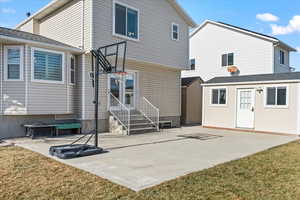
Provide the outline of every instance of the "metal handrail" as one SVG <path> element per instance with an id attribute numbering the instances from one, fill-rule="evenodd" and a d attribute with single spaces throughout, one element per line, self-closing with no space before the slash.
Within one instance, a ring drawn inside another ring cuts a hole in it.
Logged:
<path id="1" fill-rule="evenodd" d="M 150 102 L 146 97 L 142 97 L 139 106 L 139 111 L 154 125 L 157 129 L 158 132 L 159 130 L 159 118 L 160 116 L 159 109 Z"/>
<path id="2" fill-rule="evenodd" d="M 121 101 L 110 92 L 109 94 L 110 96 L 110 108 L 109 110 L 110 112 L 115 118 L 126 130 L 128 135 L 130 134 L 130 109 L 125 106 Z M 117 107 L 116 111 L 115 109 L 114 111 L 113 107 Z M 114 101 L 113 103 L 114 100 L 117 105 L 114 105 Z"/>

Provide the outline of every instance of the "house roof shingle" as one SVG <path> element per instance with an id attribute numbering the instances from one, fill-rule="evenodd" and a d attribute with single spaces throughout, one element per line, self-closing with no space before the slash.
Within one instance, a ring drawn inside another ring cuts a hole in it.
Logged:
<path id="1" fill-rule="evenodd" d="M 56 46 L 62 48 L 70 49 L 78 52 L 82 51 L 81 49 L 74 47 L 70 45 L 66 44 L 60 42 L 43 36 L 26 32 L 8 28 L 0 27 L 0 39 L 2 38 L 19 39 L 30 42 L 31 41 L 39 43 L 41 43 Z"/>
<path id="2" fill-rule="evenodd" d="M 290 72 L 286 73 L 282 73 L 268 74 L 250 75 L 242 76 L 220 77 L 216 77 L 209 80 L 204 83 L 206 84 L 216 84 L 235 83 L 255 82 L 258 82 L 282 81 L 299 80 L 300 83 L 300 72 Z"/>

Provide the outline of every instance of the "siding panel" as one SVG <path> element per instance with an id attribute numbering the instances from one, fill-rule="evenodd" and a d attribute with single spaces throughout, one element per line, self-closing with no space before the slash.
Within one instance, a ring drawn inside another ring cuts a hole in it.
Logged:
<path id="1" fill-rule="evenodd" d="M 65 83 L 63 84 L 44 83 L 32 82 L 31 73 L 31 67 L 29 68 L 28 71 L 28 114 L 36 115 L 37 114 L 63 114 L 72 113 L 73 110 L 68 110 L 68 105 L 72 104 L 67 102 L 71 100 L 68 97 L 68 81 L 69 57 L 67 53 L 65 53 Z M 28 54 L 28 59 L 31 65 L 31 52 L 32 46 Z"/>
<path id="2" fill-rule="evenodd" d="M 9 115 L 15 114 L 17 115 L 21 114 L 22 115 L 26 113 L 25 102 L 25 86 L 24 81 L 7 81 L 3 81 L 2 96 L 3 94 L 3 113 Z M 4 80 L 4 73 L 2 76 L 3 80 Z M 22 46 L 23 50 L 24 50 L 24 46 Z M 3 66 L 3 72 L 5 66 Z M 25 62 L 23 59 L 23 63 L 25 63 Z M 25 59 L 25 56 L 22 58 Z M 23 68 L 20 69 L 23 70 Z M 24 80 L 24 76 L 23 79 Z"/>
<path id="3" fill-rule="evenodd" d="M 82 32 L 82 1 L 78 0 L 75 0 L 63 7 L 44 19 L 40 23 L 40 34 L 47 37 L 54 39 L 79 48 L 82 44 L 82 36 L 81 38 Z"/>
<path id="4" fill-rule="evenodd" d="M 281 73 L 290 72 L 289 65 L 290 67 L 289 58 L 289 52 L 285 50 L 278 47 L 274 47 L 274 55 L 275 53 L 274 57 L 275 67 L 274 69 L 275 73 Z M 286 61 L 285 65 L 281 65 L 280 62 L 280 50 L 284 51 L 285 53 L 285 63 Z"/>
<path id="5" fill-rule="evenodd" d="M 181 82 L 180 71 L 170 70 L 152 65 L 142 63 L 134 62 L 128 62 L 125 69 L 138 71 L 138 89 L 140 97 L 146 97 L 152 104 L 160 109 L 160 117 L 181 116 L 181 96 L 180 98 Z M 94 119 L 93 91 L 92 85 L 88 73 L 92 70 L 88 67 L 92 66 L 89 63 L 90 59 L 88 58 L 86 59 L 87 65 L 86 73 L 85 90 L 85 103 L 86 119 Z M 108 99 L 107 95 L 109 91 L 108 90 L 108 80 L 107 75 L 101 75 L 99 84 L 100 88 L 99 99 L 100 97 L 99 113 L 100 111 L 100 119 L 108 119 Z"/>
<path id="6" fill-rule="evenodd" d="M 273 73 L 273 43 L 268 41 L 267 41 L 235 31 L 212 24 L 207 24 L 206 26 L 190 39 L 190 59 L 194 58 L 196 61 L 196 71 L 191 71 L 183 72 L 183 77 L 194 76 L 200 76 L 205 81 L 217 76 L 230 76 L 230 74 L 227 70 L 227 67 L 222 67 L 221 60 L 221 54 L 234 53 L 234 65 L 240 69 L 240 75 L 249 75 L 261 73 Z"/>
<path id="7" fill-rule="evenodd" d="M 142 0 L 138 1 L 126 0 L 120 0 L 120 1 L 140 10 L 140 41 L 137 42 L 129 41 L 128 48 L 128 58 L 135 59 L 141 61 L 159 64 L 181 69 L 185 69 L 188 64 L 188 26 L 171 5 L 166 0 Z M 112 36 L 113 20 L 113 10 L 112 6 L 113 4 L 111 0 L 103 0 L 101 1 L 94 1 L 93 20 L 93 25 L 94 48 L 97 48 L 101 46 L 123 40 L 123 39 Z M 171 24 L 173 23 L 179 24 L 180 34 L 180 41 L 173 41 L 171 38 Z"/>

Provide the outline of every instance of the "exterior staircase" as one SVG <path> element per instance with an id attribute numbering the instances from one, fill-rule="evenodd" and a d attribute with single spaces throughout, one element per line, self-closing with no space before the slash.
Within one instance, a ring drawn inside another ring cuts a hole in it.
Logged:
<path id="1" fill-rule="evenodd" d="M 109 120 L 110 132 L 114 134 L 121 134 L 126 135 L 139 134 L 159 131 L 159 110 L 154 106 L 150 102 L 144 98 L 141 101 L 138 109 L 132 110 L 128 109 L 125 105 L 123 105 L 113 96 L 111 96 L 111 105 L 118 104 L 118 106 L 114 106 L 114 109 L 110 109 L 110 113 L 111 115 Z"/>

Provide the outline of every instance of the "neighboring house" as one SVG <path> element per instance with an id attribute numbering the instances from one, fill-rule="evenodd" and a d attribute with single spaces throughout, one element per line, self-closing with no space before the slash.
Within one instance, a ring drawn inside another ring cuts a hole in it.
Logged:
<path id="1" fill-rule="evenodd" d="M 181 114 L 182 112 L 181 119 L 181 123 L 184 125 L 190 125 L 201 124 L 202 122 L 202 88 L 201 84 L 204 83 L 202 79 L 198 77 L 192 77 L 188 78 L 182 78 L 182 95 Z"/>
<path id="2" fill-rule="evenodd" d="M 13 95 L 9 95 L 5 92 L 1 93 L 2 120 L 8 118 L 6 112 L 12 106 L 5 106 L 8 97 L 12 103 L 27 102 L 22 110 L 18 110 L 13 113 L 14 120 L 9 121 L 17 126 L 21 123 L 31 121 L 47 122 L 49 118 L 72 118 L 82 121 L 83 130 L 89 130 L 93 128 L 94 113 L 92 84 L 89 74 L 91 70 L 91 57 L 90 50 L 124 40 L 128 41 L 126 68 L 128 75 L 124 77 L 119 77 L 115 75 L 102 75 L 100 82 L 100 118 L 99 122 L 101 131 L 108 131 L 109 110 L 113 110 L 110 104 L 112 98 L 118 99 L 120 106 L 125 107 L 129 110 L 138 111 L 141 103 L 147 104 L 149 112 L 159 110 L 160 120 L 171 120 L 173 125 L 179 126 L 181 113 L 181 70 L 187 69 L 189 57 L 189 27 L 195 27 L 195 23 L 184 11 L 175 0 L 142 0 L 138 1 L 128 0 L 55 0 L 17 26 L 18 30 L 24 31 L 44 36 L 63 43 L 82 49 L 83 53 L 72 60 L 72 56 L 59 57 L 64 50 L 52 52 L 58 54 L 41 55 L 39 49 L 34 49 L 30 46 L 19 52 L 21 56 L 29 55 L 27 62 L 33 61 L 34 55 L 36 60 L 34 65 L 21 65 L 25 72 L 31 68 L 37 71 L 26 74 L 28 78 L 17 81 L 8 81 L 12 86 L 8 89 L 3 85 L 3 90 L 9 90 Z M 70 73 L 75 74 L 74 83 L 70 84 L 67 80 L 56 81 Z M 23 86 L 24 94 L 18 95 L 19 83 Z M 74 62 L 75 70 L 65 64 Z M 13 136 L 25 134 L 18 129 Z M 5 129 L 7 135 L 16 129 Z M 66 62 L 58 62 L 64 58 Z M 49 63 L 56 65 L 52 68 Z M 47 71 L 43 71 L 46 64 Z M 37 94 L 36 99 L 31 96 Z M 29 88 L 34 82 L 34 87 Z M 52 55 L 55 57 L 50 61 Z M 29 103 L 30 98 L 34 99 Z M 48 74 L 53 72 L 53 76 Z M 34 79 L 38 79 L 35 84 Z"/>
<path id="3" fill-rule="evenodd" d="M 218 76 L 226 76 L 247 75 L 273 73 L 291 72 L 293 69 L 290 65 L 290 52 L 296 51 L 296 50 L 278 39 L 270 36 L 255 32 L 231 25 L 220 22 L 211 21 L 207 20 L 194 31 L 190 35 L 190 65 L 191 70 L 182 72 L 182 77 L 200 76 L 205 81 Z M 237 72 L 233 73 L 228 72 L 228 68 L 233 66 L 236 66 Z"/>
<path id="4" fill-rule="evenodd" d="M 292 72 L 290 73 L 264 74 L 258 75 L 223 77 L 217 77 L 208 81 L 203 84 L 203 126 L 212 128 L 241 129 L 253 132 L 274 133 L 295 134 L 300 135 L 300 72 Z"/>

